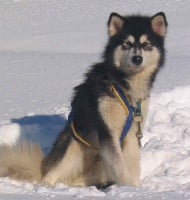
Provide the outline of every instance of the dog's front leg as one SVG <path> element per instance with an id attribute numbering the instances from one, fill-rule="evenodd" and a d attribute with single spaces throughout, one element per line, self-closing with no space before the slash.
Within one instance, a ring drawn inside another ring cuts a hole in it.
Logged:
<path id="1" fill-rule="evenodd" d="M 140 150 L 138 142 L 136 135 L 137 130 L 136 129 L 136 125 L 132 126 L 130 131 L 128 135 L 124 144 L 123 150 L 123 154 L 125 161 L 126 164 L 130 174 L 135 186 L 139 186 L 140 184 Z"/>
<path id="2" fill-rule="evenodd" d="M 101 147 L 101 155 L 104 162 L 108 177 L 109 181 L 113 181 L 120 185 L 134 185 L 134 184 L 128 170 L 120 147 L 119 140 L 113 138 L 108 141 L 106 141 L 102 142 Z"/>

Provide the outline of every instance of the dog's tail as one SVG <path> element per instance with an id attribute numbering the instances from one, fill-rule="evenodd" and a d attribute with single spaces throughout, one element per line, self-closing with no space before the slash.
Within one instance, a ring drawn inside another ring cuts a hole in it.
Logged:
<path id="1" fill-rule="evenodd" d="M 43 154 L 41 149 L 39 145 L 25 142 L 21 142 L 21 143 L 13 145 L 14 146 L 5 145 L 1 145 L 0 148 L 0 177 L 6 176 L 14 179 L 21 180 L 36 182 L 39 182 L 41 179 L 41 165 L 43 158 Z"/>

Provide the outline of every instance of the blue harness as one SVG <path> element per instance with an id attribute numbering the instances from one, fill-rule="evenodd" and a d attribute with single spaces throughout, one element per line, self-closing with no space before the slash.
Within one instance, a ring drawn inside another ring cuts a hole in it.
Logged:
<path id="1" fill-rule="evenodd" d="M 125 106 L 125 111 L 127 108 L 128 112 L 128 113 L 125 124 L 121 133 L 120 138 L 120 144 L 122 148 L 123 146 L 124 140 L 128 133 L 131 127 L 133 119 L 134 108 L 133 107 L 129 102 L 127 97 L 125 95 L 121 88 L 115 85 L 113 86 L 112 87 L 113 92 L 117 99 L 118 98 L 120 102 L 120 104 L 121 102 L 124 108 Z"/>
<path id="2" fill-rule="evenodd" d="M 129 101 L 125 95 L 121 88 L 115 85 L 112 85 L 112 91 L 115 97 L 119 100 L 121 104 L 124 108 L 127 113 L 127 116 L 125 124 L 120 136 L 120 146 L 123 147 L 125 137 L 126 137 L 131 127 L 133 119 L 133 114 L 135 111 L 134 107 L 129 103 Z M 82 138 L 76 130 L 74 126 L 73 121 L 72 111 L 71 111 L 68 117 L 68 121 L 71 126 L 73 133 L 78 140 L 84 144 L 89 147 L 92 147 L 92 145 L 87 142 L 87 141 Z"/>

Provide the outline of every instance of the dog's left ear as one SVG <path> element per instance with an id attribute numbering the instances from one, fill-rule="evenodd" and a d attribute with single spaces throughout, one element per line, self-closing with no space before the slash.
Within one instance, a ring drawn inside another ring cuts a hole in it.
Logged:
<path id="1" fill-rule="evenodd" d="M 118 14 L 116 13 L 111 13 L 108 21 L 108 32 L 109 36 L 113 36 L 119 33 L 123 26 L 124 22 L 124 18 Z"/>
<path id="2" fill-rule="evenodd" d="M 166 35 L 167 29 L 167 25 L 168 25 L 165 14 L 162 12 L 160 12 L 156 14 L 151 18 L 151 23 L 153 31 L 158 35 L 162 37 L 164 37 Z"/>

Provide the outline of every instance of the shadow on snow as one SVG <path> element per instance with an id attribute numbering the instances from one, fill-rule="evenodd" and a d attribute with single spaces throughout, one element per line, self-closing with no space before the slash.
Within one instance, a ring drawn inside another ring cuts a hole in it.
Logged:
<path id="1" fill-rule="evenodd" d="M 19 142 L 23 140 L 40 144 L 40 145 L 45 153 L 47 153 L 50 149 L 54 142 L 57 136 L 64 127 L 67 121 L 63 116 L 59 115 L 36 115 L 34 116 L 26 116 L 19 119 L 12 119 L 11 122 L 15 124 L 18 124 L 20 129 L 20 134 L 17 142 Z"/>

